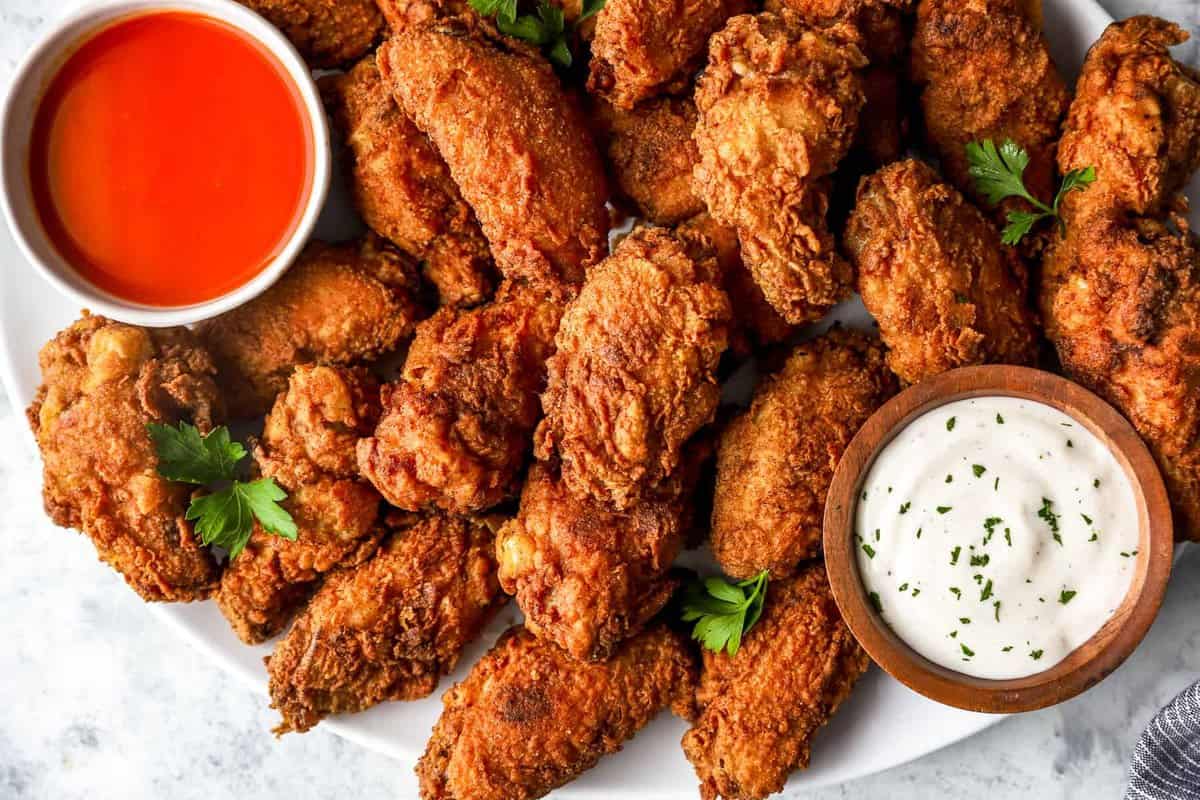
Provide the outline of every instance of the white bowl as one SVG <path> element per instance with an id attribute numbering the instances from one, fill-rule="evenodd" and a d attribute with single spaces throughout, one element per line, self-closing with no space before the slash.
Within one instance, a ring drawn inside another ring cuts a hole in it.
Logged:
<path id="1" fill-rule="evenodd" d="M 150 326 L 186 325 L 215 316 L 249 301 L 270 287 L 287 269 L 306 242 L 324 204 L 330 183 L 329 133 L 323 107 L 311 73 L 295 49 L 277 29 L 254 12 L 230 0 L 101 0 L 87 5 L 52 26 L 49 31 L 20 64 L 0 115 L 0 185 L 4 214 L 21 251 L 41 276 L 78 306 L 124 322 Z M 302 216 L 276 257 L 244 285 L 216 298 L 187 306 L 157 307 L 124 300 L 104 291 L 82 277 L 59 253 L 46 236 L 33 202 L 28 167 L 31 131 L 36 109 L 44 90 L 71 51 L 90 34 L 120 18 L 153 11 L 197 12 L 235 27 L 266 47 L 286 70 L 303 103 L 312 134 L 312 178 Z"/>

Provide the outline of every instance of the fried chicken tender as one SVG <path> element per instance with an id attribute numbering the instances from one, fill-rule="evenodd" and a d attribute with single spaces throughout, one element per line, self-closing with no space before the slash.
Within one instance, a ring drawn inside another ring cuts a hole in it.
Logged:
<path id="1" fill-rule="evenodd" d="M 309 363 L 340 365 L 375 359 L 395 349 L 412 334 L 420 311 L 414 299 L 415 276 L 406 258 L 371 236 L 360 244 L 330 245 L 318 242 L 310 243 L 285 275 L 266 292 L 242 306 L 198 325 L 197 332 L 218 365 L 221 383 L 233 417 L 250 417 L 265 413 L 285 386 L 294 366 Z"/>
<path id="2" fill-rule="evenodd" d="M 360 440 L 357 446 L 359 469 L 394 506 L 413 511 L 437 508 L 461 514 L 486 509 L 513 495 L 516 489 L 516 479 L 530 448 L 530 438 L 540 414 L 539 394 L 545 386 L 546 365 L 564 307 L 555 295 L 536 288 L 504 283 L 493 302 L 468 311 L 443 309 L 419 325 L 400 380 L 383 388 L 384 414 L 373 436 Z"/>
<path id="3" fill-rule="evenodd" d="M 43 460 L 43 498 L 47 514 L 55 524 L 80 530 L 92 541 L 101 560 L 113 567 L 146 601 L 189 601 L 207 598 L 220 578 L 216 563 L 194 534 L 192 523 L 184 519 L 192 487 L 159 477 L 157 450 L 146 429 L 148 423 L 176 424 L 185 421 L 206 432 L 221 419 L 222 409 L 211 358 L 190 332 L 183 328 L 144 329 L 85 314 L 46 344 L 38 355 L 43 381 L 27 414 Z"/>
<path id="4" fill-rule="evenodd" d="M 556 352 L 548 361 L 548 383 L 541 402 L 546 415 L 535 434 L 535 454 L 541 460 L 560 459 L 563 483 L 579 497 L 590 497 L 625 511 L 667 479 L 678 466 L 683 444 L 714 417 L 720 391 L 714 372 L 727 344 L 731 313 L 728 299 L 719 285 L 718 267 L 711 251 L 680 239 L 665 229 L 640 228 L 624 239 L 611 256 L 593 270 L 577 298 L 567 308 L 556 337 Z"/>
<path id="5" fill-rule="evenodd" d="M 725 574 L 744 579 L 769 569 L 772 579 L 790 576 L 801 561 L 819 555 L 826 497 L 834 471 L 848 443 L 871 414 L 898 390 L 896 381 L 884 364 L 884 349 L 876 339 L 853 331 L 835 330 L 796 347 L 779 373 L 770 377 L 756 390 L 750 408 L 728 424 L 719 441 L 711 534 L 712 551 Z"/>
<path id="6" fill-rule="evenodd" d="M 253 451 L 259 473 L 274 480 L 289 495 L 281 504 L 295 520 L 299 534 L 294 542 L 265 532 L 257 523 L 244 550 L 227 566 L 215 597 L 218 606 L 240 639 L 250 645 L 265 641 L 280 632 L 307 600 L 322 575 L 336 567 L 359 563 L 373 552 L 384 532 L 378 520 L 382 498 L 369 484 L 358 477 L 354 453 L 356 440 L 372 431 L 380 413 L 378 381 L 364 368 L 299 366 L 266 419 L 262 442 Z"/>
<path id="7" fill-rule="evenodd" d="M 575 660 L 555 645 L 520 627 L 509 629 L 463 681 L 445 693 L 443 713 L 417 766 L 422 800 L 534 800 L 567 783 L 597 763 L 601 757 L 617 751 L 665 706 L 684 718 L 691 718 L 696 674 L 696 661 L 684 637 L 660 625 L 625 641 L 611 660 L 597 664 Z"/>
<path id="8" fill-rule="evenodd" d="M 1037 354 L 1036 324 L 1027 300 L 1026 270 L 1015 250 L 1002 245 L 996 228 L 983 214 L 925 163 L 911 159 L 889 165 L 860 183 L 856 207 L 847 223 L 844 244 L 858 272 L 858 288 L 867 309 L 879 323 L 881 337 L 888 347 L 887 366 L 906 383 L 913 383 L 956 367 L 986 363 L 1033 364 Z"/>
<path id="9" fill-rule="evenodd" d="M 1118 407 L 1145 439 L 1163 471 L 1172 502 L 1178 537 L 1200 540 L 1200 340 L 1200 246 L 1179 213 L 1186 205 L 1177 194 L 1200 164 L 1200 74 L 1174 61 L 1167 50 L 1188 37 L 1177 25 L 1144 15 L 1111 25 L 1090 51 L 1083 68 L 1058 153 L 1060 171 L 1094 166 L 1097 180 L 1084 191 L 1068 193 L 1061 206 L 1067 234 L 1055 239 L 1044 263 L 1040 300 L 1048 334 L 1068 374 Z"/>
<path id="10" fill-rule="evenodd" d="M 389 536 L 372 558 L 358 566 L 339 569 L 329 576 L 268 660 L 272 705 L 283 717 L 276 734 L 307 731 L 327 715 L 359 712 L 384 701 L 420 699 L 432 693 L 441 677 L 454 669 L 465 646 L 475 639 L 505 600 L 496 581 L 492 521 L 435 515 L 406 522 L 405 527 Z"/>
<path id="11" fill-rule="evenodd" d="M 354 62 L 372 48 L 384 33 L 384 19 L 373 0 L 237 0 L 242 4 L 260 14 L 283 32 L 310 66 L 316 69 L 336 68 Z"/>
<path id="12" fill-rule="evenodd" d="M 705 800 L 759 800 L 782 790 L 790 772 L 808 767 L 812 739 L 835 713 L 870 664 L 867 656 L 840 617 L 821 564 L 811 565 L 795 578 L 769 584 L 762 618 L 746 635 L 736 656 L 706 651 L 696 700 L 701 712 L 681 743 L 700 780 L 700 795 Z"/>
<path id="13" fill-rule="evenodd" d="M 387 41 L 376 54 L 379 70 L 401 107 L 434 142 L 481 225 L 497 265 L 505 277 L 552 286 L 581 283 L 586 269 L 607 254 L 607 189 L 603 166 L 581 109 L 564 90 L 548 62 L 537 51 L 509 38 L 490 35 L 485 28 L 461 18 L 407 27 Z"/>
<path id="14" fill-rule="evenodd" d="M 822 29 L 807 26 L 788 10 L 734 18 L 709 43 L 709 66 L 698 82 L 695 98 L 700 117 L 694 133 L 701 159 L 694 172 L 696 188 L 715 220 L 737 228 L 744 259 L 769 302 L 791 324 L 814 321 L 852 292 L 853 270 L 838 253 L 826 222 L 829 186 L 826 179 L 851 147 L 864 99 L 860 70 L 867 62 L 853 40 L 859 33 L 846 23 Z"/>

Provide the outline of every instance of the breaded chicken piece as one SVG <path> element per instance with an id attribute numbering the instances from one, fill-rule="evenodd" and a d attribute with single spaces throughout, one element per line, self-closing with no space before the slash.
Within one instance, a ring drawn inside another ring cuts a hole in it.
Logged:
<path id="1" fill-rule="evenodd" d="M 43 381 L 27 414 L 43 460 L 43 498 L 47 514 L 55 524 L 80 530 L 93 541 L 100 559 L 122 574 L 128 584 L 146 601 L 187 601 L 203 599 L 215 588 L 220 574 L 215 561 L 195 536 L 192 523 L 183 519 L 193 486 L 159 477 L 157 450 L 146 429 L 147 423 L 175 424 L 186 421 L 206 433 L 223 415 L 212 359 L 186 328 L 144 329 L 85 314 L 46 344 L 38 355 Z"/>
<path id="2" fill-rule="evenodd" d="M 897 390 L 897 382 L 884 364 L 884 349 L 876 339 L 859 333 L 837 329 L 796 347 L 779 373 L 770 377 L 755 391 L 750 408 L 728 424 L 719 441 L 710 546 L 724 573 L 744 580 L 768 569 L 773 579 L 792 574 L 800 562 L 820 554 L 825 500 L 834 471 L 847 445 L 866 420 Z"/>
<path id="3" fill-rule="evenodd" d="M 1047 332 L 1068 374 L 1111 402 L 1127 417 L 1149 445 L 1163 471 L 1172 501 L 1178 537 L 1200 540 L 1200 246 L 1178 213 L 1183 205 L 1177 194 L 1200 164 L 1200 75 L 1173 60 L 1167 48 L 1188 38 L 1178 26 L 1152 17 L 1136 17 L 1111 25 L 1088 53 L 1059 149 L 1059 170 L 1095 167 L 1096 181 L 1084 191 L 1067 194 L 1062 207 L 1067 235 L 1056 237 L 1044 263 L 1040 299 Z"/>
<path id="4" fill-rule="evenodd" d="M 624 642 L 610 661 L 599 663 L 577 661 L 555 645 L 520 627 L 509 629 L 463 681 L 444 694 L 444 711 L 416 768 L 422 800 L 534 800 L 567 783 L 597 763 L 602 756 L 615 752 L 666 706 L 684 718 L 691 718 L 697 665 L 687 641 L 661 624 Z"/>
<path id="5" fill-rule="evenodd" d="M 593 269 L 577 298 L 566 308 L 556 339 L 556 351 L 548 363 L 548 384 L 541 403 L 546 414 L 535 435 L 535 453 L 540 460 L 559 459 L 563 483 L 580 498 L 590 496 L 618 510 L 628 509 L 670 476 L 679 464 L 683 444 L 714 417 L 720 391 L 714 371 L 727 345 L 731 313 L 712 251 L 681 239 L 665 229 L 641 228 L 624 238 L 611 257 Z"/>
<path id="6" fill-rule="evenodd" d="M 709 66 L 697 84 L 696 99 L 700 117 L 694 135 L 701 157 L 694 174 L 697 189 L 715 220 L 737 228 L 745 261 L 771 305 L 791 324 L 814 321 L 852 292 L 853 271 L 837 251 L 826 221 L 828 185 L 824 178 L 832 173 L 853 142 L 864 97 L 860 72 L 867 62 L 852 40 L 860 34 L 846 23 L 823 29 L 809 27 L 787 10 L 781 13 L 734 17 L 709 43 Z"/>
<path id="7" fill-rule="evenodd" d="M 318 242 L 310 243 L 285 275 L 269 289 L 250 302 L 197 326 L 197 332 L 212 354 L 220 371 L 220 382 L 233 417 L 252 417 L 266 412 L 286 385 L 293 366 L 310 363 L 340 365 L 375 359 L 395 349 L 412 334 L 420 311 L 415 301 L 415 275 L 405 257 L 370 236 L 360 244 L 330 245 Z"/>
<path id="8" fill-rule="evenodd" d="M 343 133 L 352 176 L 351 189 L 355 206 L 369 227 L 421 261 L 422 275 L 436 288 L 440 305 L 468 307 L 484 301 L 492 292 L 494 268 L 486 241 L 470 207 L 466 204 L 446 165 L 432 143 L 400 109 L 383 82 L 372 53 L 346 73 L 322 78 L 321 91 L 336 125 Z"/>
<path id="9" fill-rule="evenodd" d="M 346 65 L 358 59 L 371 49 L 384 33 L 384 19 L 373 0 L 237 0 L 262 16 L 279 28 L 298 50 L 310 67 L 317 69 L 330 69 Z"/>
<path id="10" fill-rule="evenodd" d="M 503 276 L 551 286 L 581 283 L 586 269 L 607 254 L 607 189 L 603 166 L 579 106 L 565 92 L 549 63 L 535 50 L 511 38 L 490 35 L 485 27 L 457 19 L 408 27 L 391 37 L 376 54 L 380 71 L 401 107 L 436 145 L 465 198 L 474 211 L 491 246 L 492 254 Z"/>
<path id="11" fill-rule="evenodd" d="M 443 309 L 419 325 L 400 380 L 383 388 L 384 415 L 373 435 L 357 443 L 359 468 L 391 504 L 411 511 L 438 508 L 459 514 L 486 509 L 515 494 L 517 475 L 524 463 L 540 411 L 539 394 L 545 386 L 546 364 L 563 309 L 557 298 L 538 289 L 505 283 L 492 302 L 468 311 Z"/>
<path id="12" fill-rule="evenodd" d="M 404 527 L 388 537 L 371 559 L 355 567 L 339 569 L 329 576 L 267 661 L 272 706 L 283 716 L 276 734 L 307 731 L 327 715 L 359 712 L 384 701 L 420 699 L 433 692 L 441 677 L 454 669 L 465 646 L 475 639 L 505 600 L 496 581 L 492 521 L 435 515 L 403 522 Z"/>
<path id="13" fill-rule="evenodd" d="M 759 800 L 782 790 L 791 771 L 808 767 L 812 739 L 831 718 L 869 665 L 869 660 L 841 618 L 822 565 L 813 564 L 796 577 L 769 584 L 762 619 L 746 634 L 735 657 L 706 650 L 697 696 L 699 716 L 681 743 L 700 780 L 700 795 L 705 800 Z"/>
<path id="14" fill-rule="evenodd" d="M 910 159 L 890 165 L 862 181 L 844 239 L 846 249 L 858 272 L 858 288 L 867 309 L 878 322 L 882 339 L 888 347 L 887 366 L 906 383 L 914 383 L 953 368 L 984 363 L 1033 364 L 1037 355 L 1036 323 L 1028 302 L 1028 284 L 1024 265 L 1013 248 L 1002 245 L 997 229 L 982 213 L 924 162 Z"/>
<path id="15" fill-rule="evenodd" d="M 272 478 L 289 496 L 280 503 L 296 522 L 298 533 L 295 542 L 265 532 L 257 523 L 244 550 L 227 566 L 215 597 L 218 606 L 240 639 L 250 645 L 265 641 L 281 631 L 310 596 L 321 576 L 336 567 L 359 563 L 373 552 L 384 532 L 378 520 L 382 498 L 368 483 L 358 477 L 354 451 L 357 438 L 371 433 L 380 413 L 378 381 L 363 367 L 297 366 L 286 391 L 280 395 L 267 418 L 262 440 L 253 452 L 256 465 L 261 475 Z"/>

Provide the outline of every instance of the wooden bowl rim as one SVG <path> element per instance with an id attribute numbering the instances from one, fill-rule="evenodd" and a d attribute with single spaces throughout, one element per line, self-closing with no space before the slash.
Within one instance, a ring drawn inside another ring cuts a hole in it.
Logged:
<path id="1" fill-rule="evenodd" d="M 824 516 L 823 535 L 826 566 L 834 597 L 849 628 L 875 662 L 904 685 L 933 700 L 967 710 L 992 713 L 1011 713 L 1039 709 L 1068 700 L 1101 681 L 1121 664 L 1143 639 L 1161 607 L 1172 565 L 1174 534 L 1170 506 L 1162 476 L 1146 445 L 1125 418 L 1103 399 L 1064 377 L 1041 370 L 1004 364 L 953 369 L 907 388 L 877 410 L 851 440 L 836 469 L 830 487 Z M 1139 536 L 1138 567 L 1122 605 L 1097 633 L 1056 666 L 1027 677 L 1002 680 L 975 678 L 932 663 L 900 639 L 871 607 L 859 575 L 853 539 L 854 512 L 862 483 L 878 452 L 917 416 L 953 401 L 984 396 L 1007 396 L 1042 402 L 1071 416 L 1109 446 L 1131 483 L 1138 512 Z"/>

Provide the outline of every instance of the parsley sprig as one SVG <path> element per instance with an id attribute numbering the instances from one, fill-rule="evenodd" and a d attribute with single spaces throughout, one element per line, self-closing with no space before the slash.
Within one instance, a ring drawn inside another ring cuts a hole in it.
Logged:
<path id="1" fill-rule="evenodd" d="M 573 56 L 567 42 L 568 28 L 561 8 L 543 0 L 539 0 L 536 14 L 518 14 L 518 0 L 469 0 L 470 6 L 484 18 L 495 18 L 497 28 L 504 34 L 544 48 L 549 59 L 565 69 L 573 64 Z M 584 0 L 581 13 L 573 25 L 577 28 L 582 22 L 598 13 L 604 6 L 606 0 Z"/>
<path id="2" fill-rule="evenodd" d="M 288 496 L 270 477 L 244 483 L 237 479 L 237 465 L 248 455 L 242 444 L 231 439 L 228 429 L 222 426 L 202 436 L 197 428 L 181 421 L 177 428 L 151 422 L 146 426 L 159 456 L 158 474 L 169 480 L 209 487 L 211 491 L 192 500 L 185 515 L 186 519 L 195 521 L 203 544 L 221 546 L 234 558 L 243 550 L 252 532 L 255 518 L 266 532 L 294 541 L 297 537 L 297 528 L 291 515 L 278 504 Z"/>
<path id="3" fill-rule="evenodd" d="M 768 583 L 768 571 L 764 570 L 753 578 L 732 583 L 719 576 L 710 577 L 690 583 L 685 590 L 682 607 L 682 620 L 695 623 L 692 636 L 706 648 L 716 652 L 724 650 L 731 656 L 737 653 L 743 637 L 761 617 Z"/>

